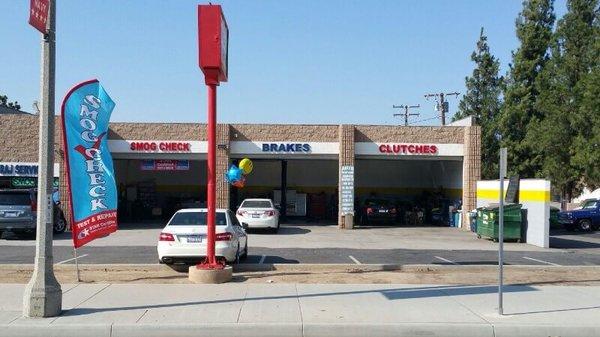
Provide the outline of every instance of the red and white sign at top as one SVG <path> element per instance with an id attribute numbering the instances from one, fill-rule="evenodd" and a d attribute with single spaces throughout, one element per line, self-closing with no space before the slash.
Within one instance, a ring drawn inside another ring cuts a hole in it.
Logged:
<path id="1" fill-rule="evenodd" d="M 47 28 L 47 24 L 49 9 L 49 0 L 30 0 L 30 9 L 29 24 L 35 28 L 43 34 L 47 34 L 48 32 Z"/>
<path id="2" fill-rule="evenodd" d="M 198 5 L 198 28 L 199 50 L 199 64 L 205 76 L 205 80 L 206 84 L 217 84 L 227 81 L 228 65 L 228 27 L 220 5 Z"/>

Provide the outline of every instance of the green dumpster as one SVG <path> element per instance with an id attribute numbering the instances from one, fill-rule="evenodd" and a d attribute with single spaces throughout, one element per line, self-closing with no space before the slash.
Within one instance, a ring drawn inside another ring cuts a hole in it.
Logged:
<path id="1" fill-rule="evenodd" d="M 483 237 L 498 241 L 499 235 L 499 206 L 496 205 L 479 208 L 477 210 L 477 235 L 479 238 Z M 522 204 L 509 204 L 504 206 L 504 240 L 517 240 L 519 243 L 521 239 L 521 229 L 522 219 L 521 212 Z"/>

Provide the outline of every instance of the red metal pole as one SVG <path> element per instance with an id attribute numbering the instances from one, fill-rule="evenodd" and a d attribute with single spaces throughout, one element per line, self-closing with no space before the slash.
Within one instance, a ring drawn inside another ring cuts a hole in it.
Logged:
<path id="1" fill-rule="evenodd" d="M 207 164 L 208 168 L 207 173 L 207 207 L 208 211 L 207 216 L 207 255 L 206 262 L 209 268 L 217 266 L 217 263 L 215 255 L 215 235 L 216 201 L 216 84 L 208 84 L 208 135 Z"/>

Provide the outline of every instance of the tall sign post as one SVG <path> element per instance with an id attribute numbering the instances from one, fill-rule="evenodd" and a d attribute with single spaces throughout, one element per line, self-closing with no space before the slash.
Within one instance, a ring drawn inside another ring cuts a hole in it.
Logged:
<path id="1" fill-rule="evenodd" d="M 226 268 L 222 261 L 216 261 L 215 249 L 216 173 L 216 125 L 217 87 L 221 82 L 227 82 L 228 50 L 228 27 L 220 5 L 198 5 L 198 12 L 199 65 L 205 77 L 205 83 L 208 88 L 208 103 L 207 134 L 208 138 L 207 161 L 207 249 L 205 261 L 197 266 L 190 267 L 189 279 L 198 283 L 218 283 L 226 281 L 231 278 L 231 267 Z"/>
<path id="2" fill-rule="evenodd" d="M 55 39 L 56 9 L 55 0 L 31 0 L 30 16 L 29 23 L 43 34 L 42 45 L 41 90 L 41 98 L 42 106 L 39 117 L 39 142 L 38 146 L 39 168 L 38 174 L 36 252 L 32 277 L 25 289 L 23 301 L 23 316 L 28 317 L 50 317 L 59 315 L 62 309 L 62 292 L 61 287 L 55 277 L 53 269 L 53 205 L 52 194 L 53 184 L 54 146 L 55 66 Z"/>
<path id="3" fill-rule="evenodd" d="M 498 261 L 499 267 L 499 271 L 498 304 L 498 311 L 499 315 L 503 315 L 503 258 L 504 250 L 503 252 L 504 232 L 504 178 L 506 177 L 507 165 L 507 148 L 500 148 L 499 169 L 499 182 L 500 186 L 499 191 L 499 236 L 498 240 L 499 244 L 499 257 Z"/>

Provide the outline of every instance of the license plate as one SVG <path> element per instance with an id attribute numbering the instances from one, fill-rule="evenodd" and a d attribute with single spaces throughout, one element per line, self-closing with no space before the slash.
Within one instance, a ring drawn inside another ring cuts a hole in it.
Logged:
<path id="1" fill-rule="evenodd" d="M 187 236 L 186 241 L 188 243 L 201 243 L 202 241 L 202 237 L 200 236 Z"/>
<path id="2" fill-rule="evenodd" d="M 258 214 L 252 214 L 252 218 L 259 218 L 260 215 Z"/>
<path id="3" fill-rule="evenodd" d="M 16 212 L 5 212 L 4 215 L 6 218 L 16 218 L 18 215 L 18 213 Z"/>
<path id="4" fill-rule="evenodd" d="M 379 213 L 387 213 L 387 210 L 379 210 Z"/>

